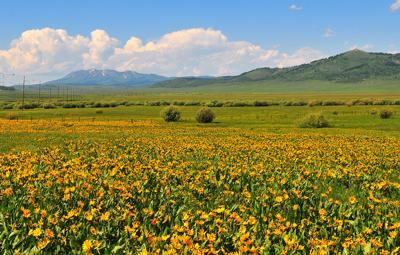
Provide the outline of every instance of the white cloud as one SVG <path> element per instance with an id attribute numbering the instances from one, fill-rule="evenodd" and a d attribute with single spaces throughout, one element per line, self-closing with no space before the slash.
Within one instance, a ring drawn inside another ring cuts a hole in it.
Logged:
<path id="1" fill-rule="evenodd" d="M 293 4 L 289 6 L 289 10 L 292 11 L 301 11 L 303 8 L 302 7 L 295 4 Z"/>
<path id="2" fill-rule="evenodd" d="M 393 12 L 400 10 L 400 0 L 397 0 L 391 5 L 390 10 Z"/>
<path id="3" fill-rule="evenodd" d="M 12 42 L 9 49 L 0 51 L 0 72 L 26 74 L 49 78 L 56 78 L 69 72 L 80 69 L 99 68 L 106 68 L 120 70 L 132 70 L 145 73 L 154 73 L 171 76 L 208 75 L 229 75 L 238 74 L 256 68 L 266 66 L 277 66 L 281 67 L 302 64 L 323 57 L 322 53 L 314 49 L 308 48 L 303 48 L 291 53 L 283 53 L 276 48 L 266 49 L 246 41 L 231 41 L 220 31 L 213 29 L 196 28 L 177 31 L 166 34 L 157 40 L 144 42 L 139 38 L 133 37 L 121 45 L 117 38 L 111 37 L 105 30 L 95 30 L 87 37 L 79 35 L 69 35 L 66 30 L 46 28 L 44 29 L 30 30 L 22 33 L 20 37 Z"/>
<path id="4" fill-rule="evenodd" d="M 300 65 L 306 63 L 308 63 L 315 60 L 327 57 L 326 55 L 319 51 L 309 47 L 307 47 L 299 49 L 292 54 L 282 53 L 275 61 L 275 65 L 279 67 L 284 67 Z"/>
<path id="5" fill-rule="evenodd" d="M 336 35 L 335 31 L 330 28 L 326 28 L 323 35 L 325 38 L 328 38 L 336 36 Z"/>

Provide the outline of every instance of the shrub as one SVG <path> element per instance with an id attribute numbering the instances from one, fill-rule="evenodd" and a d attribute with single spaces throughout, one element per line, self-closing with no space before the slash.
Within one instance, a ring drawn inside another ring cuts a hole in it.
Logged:
<path id="1" fill-rule="evenodd" d="M 308 103 L 303 101 L 297 101 L 293 102 L 291 101 L 287 101 L 282 104 L 285 106 L 304 106 L 308 105 Z"/>
<path id="2" fill-rule="evenodd" d="M 212 110 L 206 107 L 205 108 L 201 108 L 197 113 L 196 118 L 197 122 L 202 123 L 210 123 L 215 119 L 215 115 Z"/>
<path id="3" fill-rule="evenodd" d="M 185 104 L 185 102 L 175 101 L 171 104 L 178 106 L 184 106 Z"/>
<path id="4" fill-rule="evenodd" d="M 216 100 L 212 101 L 206 104 L 207 107 L 222 107 L 224 103 L 220 102 Z"/>
<path id="5" fill-rule="evenodd" d="M 161 104 L 161 102 L 159 101 L 154 101 L 150 102 L 147 102 L 147 105 L 150 106 L 160 106 Z"/>
<path id="6" fill-rule="evenodd" d="M 200 106 L 201 104 L 202 103 L 195 101 L 191 101 L 193 102 L 186 102 L 185 101 L 184 106 Z"/>
<path id="7" fill-rule="evenodd" d="M 322 101 L 322 106 L 335 106 L 344 105 L 345 103 L 341 101 L 324 101 L 323 103 Z"/>
<path id="8" fill-rule="evenodd" d="M 12 113 L 8 114 L 6 118 L 9 120 L 18 120 L 18 116 L 16 114 Z"/>
<path id="9" fill-rule="evenodd" d="M 254 104 L 254 106 L 258 107 L 269 106 L 269 103 L 265 101 L 255 101 Z"/>
<path id="10" fill-rule="evenodd" d="M 234 102 L 232 105 L 232 107 L 243 107 L 252 106 L 252 103 L 246 102 Z"/>
<path id="11" fill-rule="evenodd" d="M 332 115 L 333 114 L 334 115 L 338 115 L 340 113 L 337 111 L 333 111 Z"/>
<path id="12" fill-rule="evenodd" d="M 176 122 L 180 120 L 181 114 L 178 108 L 174 106 L 170 106 L 161 111 L 161 117 L 167 122 Z"/>
<path id="13" fill-rule="evenodd" d="M 314 101 L 310 101 L 308 104 L 309 107 L 320 106 L 322 105 L 322 102 L 321 101 L 313 100 Z"/>
<path id="14" fill-rule="evenodd" d="M 329 127 L 331 126 L 329 122 L 323 115 L 319 113 L 320 114 L 311 114 L 302 119 L 299 124 L 299 127 L 304 128 L 322 128 Z"/>
<path id="15" fill-rule="evenodd" d="M 19 109 L 33 109 L 37 108 L 41 106 L 39 103 L 26 103 L 22 106 L 21 104 L 19 107 Z"/>
<path id="16" fill-rule="evenodd" d="M 381 119 L 388 119 L 392 117 L 393 116 L 393 112 L 389 110 L 384 110 L 380 111 L 380 115 L 379 113 Z"/>
<path id="17" fill-rule="evenodd" d="M 3 105 L 2 109 L 5 110 L 9 110 L 14 108 L 15 107 L 11 104 L 6 105 L 8 104 L 4 105 Z"/>
<path id="18" fill-rule="evenodd" d="M 67 109 L 76 108 L 77 108 L 77 105 L 73 103 L 65 103 L 67 104 L 63 104 L 62 107 Z"/>
<path id="19" fill-rule="evenodd" d="M 121 104 L 117 102 L 112 102 L 111 104 L 110 102 L 110 107 L 114 108 L 119 106 Z"/>
<path id="20" fill-rule="evenodd" d="M 103 114 L 103 110 L 96 110 L 95 113 L 98 114 Z"/>
<path id="21" fill-rule="evenodd" d="M 53 109 L 57 107 L 53 104 L 47 103 L 48 104 L 44 104 L 43 107 L 45 109 Z"/>

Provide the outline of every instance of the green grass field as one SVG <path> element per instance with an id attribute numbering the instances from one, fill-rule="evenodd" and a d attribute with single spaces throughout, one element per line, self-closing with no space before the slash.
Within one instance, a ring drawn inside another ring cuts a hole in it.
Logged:
<path id="1" fill-rule="evenodd" d="M 247 130 L 256 130 L 261 133 L 314 133 L 336 135 L 334 134 L 381 136 L 400 136 L 400 106 L 320 106 L 316 107 L 302 106 L 269 106 L 267 107 L 222 107 L 212 108 L 217 117 L 214 123 L 207 126 L 219 128 L 235 128 Z M 164 123 L 160 116 L 160 111 L 166 106 L 121 106 L 114 108 L 96 108 L 68 109 L 59 108 L 55 109 L 13 110 L 0 111 L 0 118 L 6 119 L 11 115 L 17 116 L 19 121 L 26 121 L 34 123 L 40 120 L 54 121 L 66 123 L 93 122 L 103 122 L 124 121 L 128 122 L 147 121 L 153 121 L 161 125 L 169 126 L 199 128 L 195 120 L 195 115 L 200 106 L 185 106 L 179 107 L 182 113 L 182 119 L 177 123 Z M 58 134 L 54 132 L 47 133 L 33 134 L 35 139 L 31 139 L 30 134 L 14 132 L 10 133 L 4 132 L 0 137 L 0 150 L 4 152 L 13 148 L 21 149 L 27 146 L 32 149 L 41 148 L 40 144 L 51 145 L 69 137 L 63 133 Z M 331 123 L 333 127 L 322 129 L 303 129 L 298 127 L 298 121 L 310 113 L 322 113 Z M 388 109 L 396 113 L 391 119 L 380 119 L 379 112 L 384 109 Z M 111 131 L 108 135 L 116 137 L 121 133 L 114 134 Z M 80 138 L 75 134 L 71 134 L 70 138 Z M 200 128 L 205 126 L 200 124 Z"/>
<path id="2" fill-rule="evenodd" d="M 181 112 L 181 121 L 173 123 L 165 123 L 159 114 L 166 106 L 136 105 L 96 108 L 16 109 L 0 110 L 0 242 L 0 253 L 43 254 L 213 254 L 286 254 L 396 254 L 399 250 L 399 183 L 400 105 L 286 106 L 281 103 L 273 106 L 211 107 L 217 116 L 213 123 L 199 125 L 195 119 L 196 113 L 202 106 L 177 106 Z M 359 99 L 378 100 L 400 100 L 398 92 L 308 92 L 289 93 L 201 91 L 177 92 L 173 90 L 157 91 L 130 90 L 79 94 L 74 101 L 64 102 L 59 98 L 41 98 L 41 104 L 96 102 L 150 102 L 154 101 L 209 102 L 213 100 L 243 102 L 265 101 L 272 102 L 299 101 L 309 102 L 314 100 L 347 102 Z M 331 124 L 328 128 L 299 128 L 300 119 L 312 113 L 322 113 Z M 16 105 L 21 104 L 20 92 L 2 94 L 0 105 L 9 102 Z M 380 119 L 379 112 L 389 110 L 395 114 L 390 119 Z M 38 101 L 34 93 L 27 93 L 26 103 Z"/>

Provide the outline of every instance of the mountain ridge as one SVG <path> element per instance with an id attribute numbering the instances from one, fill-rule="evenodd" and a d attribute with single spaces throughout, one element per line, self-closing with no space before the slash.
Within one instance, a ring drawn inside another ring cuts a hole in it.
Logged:
<path id="1" fill-rule="evenodd" d="M 90 69 L 86 70 L 80 70 L 70 73 L 62 78 L 44 83 L 47 85 L 98 85 L 121 86 L 143 86 L 152 84 L 170 79 L 169 77 L 153 74 L 144 74 L 132 71 L 125 71 L 121 72 L 113 70 L 107 69 Z"/>
<path id="2" fill-rule="evenodd" d="M 311 80 L 336 82 L 345 83 L 358 83 L 366 80 L 379 79 L 400 79 L 400 54 L 380 53 L 369 53 L 358 49 L 354 49 L 337 55 L 314 61 L 309 63 L 291 67 L 281 68 L 271 68 L 269 67 L 259 68 L 243 73 L 237 76 L 232 76 L 203 79 L 173 79 L 157 83 L 151 86 L 154 87 L 175 88 L 194 87 L 216 84 L 248 82 L 258 82 L 263 81 L 267 82 L 276 81 L 283 81 L 294 82 Z"/>
<path id="3" fill-rule="evenodd" d="M 400 54 L 380 53 L 370 53 L 358 49 L 354 49 L 337 55 L 325 58 L 308 63 L 296 66 L 281 68 L 262 67 L 234 76 L 207 77 L 209 76 L 197 77 L 190 76 L 186 77 L 169 77 L 153 74 L 143 74 L 132 71 L 120 72 L 108 69 L 102 70 L 93 69 L 76 71 L 69 74 L 60 79 L 44 83 L 47 85 L 91 85 L 139 87 L 160 88 L 188 88 L 206 86 L 216 84 L 220 85 L 229 84 L 253 83 L 256 82 L 271 83 L 280 81 L 291 82 L 324 81 L 340 83 L 358 83 L 368 80 L 400 80 Z"/>

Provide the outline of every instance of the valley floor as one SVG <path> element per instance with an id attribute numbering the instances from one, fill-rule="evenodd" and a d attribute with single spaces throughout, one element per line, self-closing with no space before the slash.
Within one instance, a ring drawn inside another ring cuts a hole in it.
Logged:
<path id="1" fill-rule="evenodd" d="M 399 252 L 400 210 L 400 116 L 395 114 L 391 119 L 381 120 L 377 113 L 383 109 L 398 111 L 398 106 L 345 106 L 301 107 L 273 106 L 263 107 L 213 108 L 217 117 L 215 124 L 196 124 L 194 117 L 199 107 L 192 106 L 180 107 L 183 119 L 177 123 L 164 123 L 158 115 L 163 106 L 120 106 L 106 109 L 59 109 L 7 110 L 0 112 L 0 204 L 0 253 L 103 254 L 325 254 L 395 254 Z M 324 129 L 298 129 L 298 120 L 313 112 L 322 112 L 334 127 Z M 6 119 L 9 114 L 18 115 L 18 120 Z"/>

